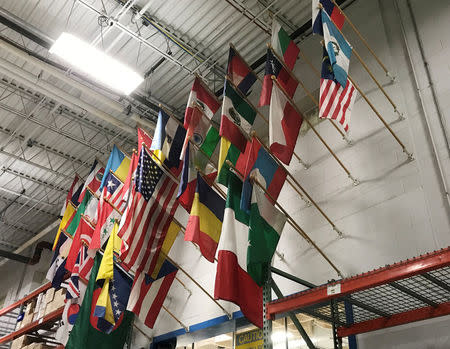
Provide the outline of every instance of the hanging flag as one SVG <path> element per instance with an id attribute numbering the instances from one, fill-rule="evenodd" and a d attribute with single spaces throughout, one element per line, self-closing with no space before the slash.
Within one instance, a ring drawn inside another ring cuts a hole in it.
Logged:
<path id="1" fill-rule="evenodd" d="M 60 237 L 62 231 L 64 231 L 70 224 L 76 213 L 76 208 L 70 200 L 67 205 L 66 209 L 59 225 L 52 249 L 55 250 L 56 248 L 57 243 Z"/>
<path id="2" fill-rule="evenodd" d="M 130 196 L 132 190 L 133 182 L 136 172 L 138 161 L 138 154 L 135 152 L 133 152 L 127 176 L 122 188 L 121 200 L 120 201 L 116 201 L 116 205 L 121 209 L 123 209 L 125 205 L 126 206 Z"/>
<path id="3" fill-rule="evenodd" d="M 86 191 L 89 190 L 97 196 L 101 193 L 99 189 L 104 173 L 104 168 L 102 163 L 95 159 L 90 171 L 87 177 L 81 192 L 80 195 L 79 200 L 82 201 L 84 197 Z"/>
<path id="4" fill-rule="evenodd" d="M 290 163 L 297 140 L 300 129 L 303 121 L 303 117 L 296 110 L 289 101 L 285 94 L 284 94 L 275 83 L 273 87 L 269 112 L 269 140 L 271 152 L 281 161 L 287 165 Z"/>
<path id="5" fill-rule="evenodd" d="M 156 279 L 151 278 L 149 275 L 143 272 L 138 272 L 135 277 L 128 303 L 127 310 L 131 311 L 138 316 L 141 321 L 149 328 L 153 328 L 157 317 L 178 270 L 173 264 L 166 260 L 161 268 L 159 273 Z"/>
<path id="6" fill-rule="evenodd" d="M 233 122 L 247 133 L 250 132 L 255 119 L 257 113 L 255 109 L 242 97 L 240 93 L 236 90 L 228 79 L 225 79 L 224 91 L 224 95 L 222 103 L 222 117 L 226 117 Z"/>
<path id="7" fill-rule="evenodd" d="M 183 146 L 182 157 L 183 159 L 189 139 L 191 139 L 197 144 L 202 144 L 211 125 L 211 121 L 214 115 L 220 107 L 220 104 L 217 98 L 202 82 L 199 77 L 196 77 L 193 84 L 189 97 L 185 113 L 184 123 L 184 127 L 187 131 Z"/>
<path id="8" fill-rule="evenodd" d="M 147 149 L 143 147 L 141 152 L 137 169 L 132 203 L 122 219 L 119 235 L 122 239 L 123 243 L 121 254 L 121 259 L 124 266 L 128 269 L 134 272 L 140 269 L 150 274 L 155 266 L 160 249 L 174 214 L 178 205 L 174 195 L 178 185 L 158 167 L 157 163 L 152 158 Z"/>
<path id="9" fill-rule="evenodd" d="M 242 187 L 242 183 L 236 175 L 230 174 L 229 178 L 227 198 L 222 227 L 222 235 L 219 244 L 218 261 L 216 274 L 214 295 L 215 299 L 220 299 L 230 301 L 238 305 L 246 318 L 255 325 L 261 328 L 263 323 L 263 309 L 262 288 L 256 284 L 247 271 L 247 251 L 249 232 L 249 215 L 244 211 L 240 209 L 240 204 Z"/>
<path id="10" fill-rule="evenodd" d="M 87 283 L 89 279 L 93 264 L 94 258 L 88 254 L 87 246 L 82 245 L 80 249 L 74 266 L 71 273 L 68 284 L 67 288 L 66 299 L 73 299 L 81 297 L 83 290 L 82 283 L 79 282 L 80 278 L 85 283 Z"/>
<path id="11" fill-rule="evenodd" d="M 257 80 L 257 76 L 244 60 L 239 54 L 234 47 L 230 46 L 228 61 L 227 66 L 227 73 L 228 77 L 232 82 L 244 95 L 248 95 L 250 89 Z"/>
<path id="12" fill-rule="evenodd" d="M 130 158 L 115 145 L 114 145 L 104 171 L 105 175 L 104 175 L 99 189 L 102 191 L 108 177 L 107 175 L 110 171 L 114 173 L 118 179 L 122 182 L 124 182 L 128 173 L 130 162 Z"/>
<path id="13" fill-rule="evenodd" d="M 267 51 L 266 58 L 265 73 L 260 97 L 259 102 L 259 106 L 264 106 L 270 103 L 271 96 L 273 83 L 272 76 L 275 76 L 280 85 L 284 88 L 288 95 L 293 99 L 298 83 L 291 75 L 290 73 L 275 56 L 269 48 Z"/>
<path id="14" fill-rule="evenodd" d="M 183 142 L 186 137 L 186 130 L 177 121 L 173 119 L 160 108 L 158 116 L 158 120 L 150 150 L 154 151 L 156 161 L 160 161 L 174 172 L 176 176 L 179 174 L 180 162 L 180 157 L 183 146 Z"/>
<path id="15" fill-rule="evenodd" d="M 83 244 L 90 243 L 94 229 L 90 224 L 84 217 L 80 217 L 79 223 L 76 231 L 74 234 L 72 242 L 71 247 L 68 254 L 65 268 L 67 271 L 72 272 L 74 267 L 81 248 Z"/>
<path id="16" fill-rule="evenodd" d="M 351 112 L 357 95 L 355 88 L 352 83 L 348 80 L 344 89 L 335 79 L 329 58 L 326 50 L 323 48 L 323 55 L 320 86 L 319 111 L 319 117 L 333 119 L 339 122 L 347 133 L 348 129 Z"/>
<path id="17" fill-rule="evenodd" d="M 81 348 L 88 349 L 122 349 L 130 333 L 133 319 L 133 314 L 129 312 L 125 311 L 121 317 L 117 322 L 114 329 L 111 333 L 107 334 L 100 330 L 102 324 L 99 324 L 100 319 L 92 315 L 101 289 L 96 283 L 96 279 L 101 260 L 101 256 L 97 254 L 94 263 L 89 281 L 81 307 L 74 326 L 70 334 L 69 339 L 65 348 L 68 349 L 77 349 Z"/>
<path id="18" fill-rule="evenodd" d="M 287 174 L 283 167 L 279 165 L 265 149 L 257 139 L 253 137 L 248 157 L 244 173 L 244 179 L 241 202 L 241 208 L 247 212 L 250 212 L 250 206 L 252 195 L 252 191 L 253 185 L 251 184 L 250 177 L 255 176 L 259 183 L 265 187 L 268 192 L 275 200 L 277 199 L 286 179 Z"/>
<path id="19" fill-rule="evenodd" d="M 85 209 L 92 196 L 92 195 L 88 190 L 84 196 L 83 200 L 79 205 L 69 225 L 66 227 L 65 232 L 72 237 L 74 236 L 79 224 L 82 214 L 84 214 Z"/>
<path id="20" fill-rule="evenodd" d="M 321 11 L 321 15 L 323 24 L 325 47 L 327 49 L 328 55 L 335 79 L 344 89 L 347 83 L 347 76 L 352 49 L 350 45 L 336 27 L 333 23 L 328 15 L 325 11 Z"/>
<path id="21" fill-rule="evenodd" d="M 80 177 L 76 174 L 68 192 L 66 199 L 61 209 L 60 217 L 64 216 L 68 203 L 71 201 L 73 194 L 77 192 L 82 185 L 81 180 L 80 182 Z"/>
<path id="22" fill-rule="evenodd" d="M 152 139 L 146 131 L 139 127 L 138 128 L 138 152 L 136 153 L 140 154 L 143 143 L 144 144 L 149 148 L 150 148 L 152 143 Z"/>
<path id="23" fill-rule="evenodd" d="M 256 283 L 261 287 L 268 279 L 270 265 L 283 229 L 286 222 L 286 217 L 283 213 L 276 209 L 259 186 L 255 186 L 252 193 L 251 208 L 249 220 L 249 226 L 247 258 L 247 270 L 249 274 Z"/>
<path id="24" fill-rule="evenodd" d="M 182 174 L 180 180 L 180 184 L 178 188 L 177 199 L 181 206 L 189 213 L 191 209 L 194 198 L 197 180 L 196 173 L 197 169 L 201 169 L 205 173 L 209 172 L 210 170 L 207 164 L 205 164 L 203 160 L 211 157 L 213 151 L 205 152 L 196 152 L 192 145 L 188 144 L 185 154 L 183 165 Z M 217 170 L 205 175 L 209 181 L 214 181 L 217 175 Z M 219 139 L 219 132 L 215 129 L 211 128 L 214 132 L 213 138 Z M 193 156 L 189 155 L 194 152 Z"/>
<path id="25" fill-rule="evenodd" d="M 191 241 L 198 245 L 203 256 L 213 264 L 222 227 L 223 215 L 225 207 L 225 201 L 219 194 L 212 189 L 199 173 L 197 175 L 197 183 L 195 196 L 189 218 L 186 227 L 184 241 Z"/>
<path id="26" fill-rule="evenodd" d="M 52 283 L 52 287 L 59 289 L 66 273 L 65 265 L 67 256 L 69 252 L 71 244 L 71 240 L 64 233 L 60 235 L 58 241 L 57 239 L 56 247 L 53 254 L 49 269 L 46 275 L 46 279 Z"/>
<path id="27" fill-rule="evenodd" d="M 300 50 L 288 34 L 282 27 L 277 20 L 274 19 L 272 25 L 272 29 L 271 44 L 276 53 L 281 57 L 282 57 L 287 67 L 291 70 L 293 70 Z"/>
<path id="28" fill-rule="evenodd" d="M 102 332 L 111 333 L 117 323 L 125 310 L 131 290 L 132 280 L 122 271 L 114 265 L 114 252 L 119 253 L 121 241 L 117 235 L 118 223 L 116 222 L 109 238 L 99 269 L 96 280 L 98 285 L 102 287 L 94 309 L 93 315 L 98 318 L 97 323 L 98 327 Z"/>
<path id="29" fill-rule="evenodd" d="M 87 220 L 94 226 L 96 225 L 98 218 L 98 211 L 97 213 L 99 199 L 97 197 L 93 196 L 92 196 L 87 204 L 84 213 L 83 217 Z"/>
<path id="30" fill-rule="evenodd" d="M 170 251 L 181 228 L 178 224 L 173 221 L 170 224 L 160 251 L 155 267 L 151 276 L 153 279 L 157 279 L 164 262 Z"/>
<path id="31" fill-rule="evenodd" d="M 334 3 L 330 0 L 312 0 L 312 23 L 313 33 L 319 34 L 323 36 L 323 27 L 319 2 L 325 11 L 329 16 L 335 25 L 341 30 L 345 21 L 345 17 Z"/>

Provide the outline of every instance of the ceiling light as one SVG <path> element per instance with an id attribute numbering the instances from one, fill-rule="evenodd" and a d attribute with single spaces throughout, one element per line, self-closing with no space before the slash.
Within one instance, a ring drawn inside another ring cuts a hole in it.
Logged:
<path id="1" fill-rule="evenodd" d="M 50 49 L 49 52 L 58 56 L 66 61 L 81 71 L 91 76 L 95 79 L 117 91 L 121 92 L 127 95 L 137 88 L 144 80 L 140 75 L 122 63 L 89 44 L 69 33 L 63 32 Z"/>

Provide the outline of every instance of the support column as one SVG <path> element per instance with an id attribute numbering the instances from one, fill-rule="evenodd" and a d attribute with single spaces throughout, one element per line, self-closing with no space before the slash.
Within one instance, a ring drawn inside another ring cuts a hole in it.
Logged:
<path id="1" fill-rule="evenodd" d="M 354 316 L 352 304 L 348 301 L 344 301 L 345 308 L 346 322 L 348 324 L 353 324 L 354 322 Z M 357 349 L 357 346 L 356 335 L 352 335 L 348 336 L 349 349 Z"/>
<path id="2" fill-rule="evenodd" d="M 332 323 L 333 341 L 334 345 L 334 349 L 342 349 L 342 338 L 338 337 L 337 332 L 337 324 L 339 319 L 338 304 L 336 300 L 331 300 L 330 303 Z"/>
<path id="3" fill-rule="evenodd" d="M 263 348 L 266 349 L 272 349 L 272 342 L 271 338 L 272 332 L 272 320 L 266 318 L 266 304 L 272 300 L 271 293 L 271 281 L 270 279 L 264 284 L 263 289 L 263 342 Z"/>

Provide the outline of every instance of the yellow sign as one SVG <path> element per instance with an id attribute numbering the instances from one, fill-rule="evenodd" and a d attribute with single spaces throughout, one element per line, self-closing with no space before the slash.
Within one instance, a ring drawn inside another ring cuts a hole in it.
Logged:
<path id="1" fill-rule="evenodd" d="M 236 334 L 236 349 L 262 349 L 263 347 L 263 333 L 262 329 L 256 329 L 254 330 L 253 330 L 238 334 Z"/>

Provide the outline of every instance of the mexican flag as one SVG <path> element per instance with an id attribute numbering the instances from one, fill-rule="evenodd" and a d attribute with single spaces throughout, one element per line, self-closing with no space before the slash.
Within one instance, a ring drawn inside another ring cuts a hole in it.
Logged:
<path id="1" fill-rule="evenodd" d="M 102 288 L 95 284 L 101 260 L 101 256 L 97 253 L 94 263 L 88 285 L 85 294 L 82 305 L 66 346 L 65 349 L 77 349 L 81 348 L 86 349 L 122 349 L 131 332 L 131 328 L 134 316 L 131 312 L 125 311 L 115 325 L 111 333 L 107 334 L 100 331 L 97 326 L 98 318 L 92 315 Z"/>
<path id="2" fill-rule="evenodd" d="M 228 194 L 224 213 L 221 236 L 218 249 L 218 259 L 214 295 L 215 299 L 220 299 L 230 301 L 238 305 L 246 318 L 261 329 L 263 322 L 263 311 L 262 288 L 252 279 L 247 270 L 249 227 L 249 215 L 244 211 L 240 209 L 240 199 L 242 188 L 242 181 L 234 174 L 230 172 L 228 180 Z"/>
<path id="3" fill-rule="evenodd" d="M 272 30 L 271 45 L 277 54 L 282 57 L 285 63 L 289 69 L 293 70 L 297 58 L 300 51 L 298 47 L 290 37 L 287 33 L 276 20 L 273 21 Z"/>

